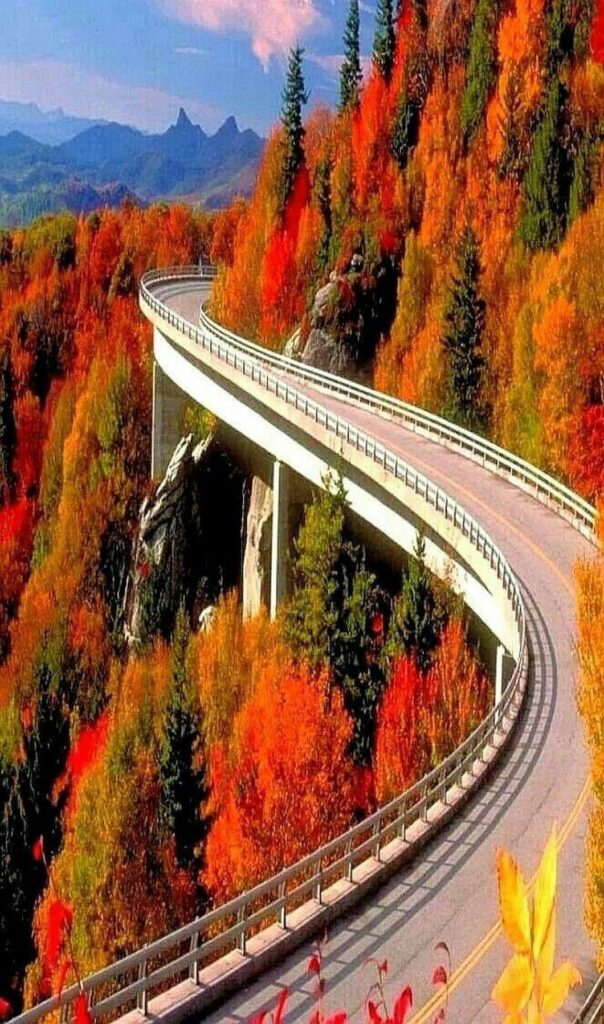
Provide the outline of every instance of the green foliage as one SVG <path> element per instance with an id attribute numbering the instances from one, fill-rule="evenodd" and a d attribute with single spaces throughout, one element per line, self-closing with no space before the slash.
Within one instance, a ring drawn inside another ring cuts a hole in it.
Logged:
<path id="1" fill-rule="evenodd" d="M 465 86 L 461 104 L 460 113 L 462 135 L 466 148 L 471 143 L 482 121 L 496 70 L 495 45 L 495 32 L 497 12 L 497 4 L 490 0 L 478 0 L 472 30 L 469 57 L 466 71 Z"/>
<path id="2" fill-rule="evenodd" d="M 387 83 L 391 78 L 394 65 L 396 43 L 394 21 L 393 4 L 392 0 L 378 0 L 376 15 L 376 26 L 373 49 L 373 62 Z"/>
<path id="3" fill-rule="evenodd" d="M 303 124 L 302 111 L 309 98 L 305 88 L 302 65 L 304 51 L 302 47 L 296 46 L 290 52 L 286 81 L 282 97 L 281 122 L 285 133 L 282 196 L 282 204 L 284 208 L 290 196 L 297 176 L 304 162 L 304 144 L 305 130 Z"/>
<path id="4" fill-rule="evenodd" d="M 45 248 L 51 252 L 59 270 L 65 270 L 75 265 L 76 259 L 76 242 L 77 220 L 73 215 L 65 212 L 50 216 L 44 216 L 33 222 L 27 233 L 25 253 L 29 259 L 39 250 Z"/>
<path id="5" fill-rule="evenodd" d="M 216 430 L 218 421 L 216 417 L 197 403 L 194 403 L 186 406 L 183 425 L 184 434 L 192 434 L 198 444 L 204 441 Z"/>
<path id="6" fill-rule="evenodd" d="M 570 170 L 568 156 L 564 148 L 564 133 L 566 117 L 567 90 L 557 77 L 552 81 L 547 93 L 540 123 L 536 131 L 526 173 L 523 182 L 523 206 L 520 224 L 520 236 L 530 250 L 555 248 L 562 239 L 566 226 L 570 188 Z"/>
<path id="7" fill-rule="evenodd" d="M 402 653 L 413 656 L 421 671 L 425 671 L 430 667 L 434 654 L 438 647 L 442 631 L 448 618 L 448 611 L 440 597 L 425 563 L 425 537 L 418 531 L 413 558 L 403 582 L 402 594 L 395 600 L 385 652 L 389 660 Z"/>
<path id="8" fill-rule="evenodd" d="M 62 389 L 51 424 L 49 438 L 45 448 L 40 485 L 39 504 L 41 519 L 36 533 L 33 560 L 33 568 L 40 567 L 47 555 L 56 521 L 63 484 L 64 444 L 71 429 L 75 407 L 75 389 L 72 382 L 67 382 Z"/>
<path id="9" fill-rule="evenodd" d="M 163 821 L 174 834 L 177 859 L 180 866 L 198 873 L 204 861 L 199 848 L 209 832 L 209 818 L 202 813 L 202 807 L 208 799 L 207 770 L 202 738 L 203 730 L 201 711 L 197 704 L 194 687 L 187 668 L 190 634 L 186 613 L 182 605 L 177 615 L 172 646 L 171 676 L 167 702 L 164 714 L 160 758 L 161 812 Z"/>
<path id="10" fill-rule="evenodd" d="M 570 224 L 590 206 L 594 199 L 594 183 L 596 162 L 599 146 L 599 142 L 593 138 L 589 132 L 584 132 L 580 138 L 573 164 L 573 173 L 569 198 L 569 207 L 568 218 Z"/>
<path id="11" fill-rule="evenodd" d="M 297 539 L 294 570 L 295 592 L 287 611 L 284 624 L 285 636 L 296 656 L 310 664 L 312 669 L 329 671 L 334 683 L 343 691 L 346 708 L 353 718 L 355 726 L 352 754 L 359 763 L 369 763 L 372 751 L 376 709 L 385 682 L 377 654 L 380 639 L 375 630 L 375 621 L 380 617 L 383 600 L 374 575 L 366 567 L 362 550 L 344 539 L 344 526 L 347 503 L 341 479 L 336 483 L 329 477 L 324 481 L 325 487 L 306 509 L 305 519 Z"/>
<path id="12" fill-rule="evenodd" d="M 485 320 L 485 303 L 479 291 L 479 280 L 481 271 L 478 246 L 473 230 L 468 226 L 462 235 L 457 256 L 457 266 L 445 319 L 446 327 L 443 343 L 448 363 L 447 397 L 446 414 L 461 425 L 474 430 L 484 428 L 485 412 L 482 402 L 481 390 L 484 361 L 481 351 Z"/>
<path id="13" fill-rule="evenodd" d="M 406 89 L 404 89 L 398 101 L 395 117 L 391 142 L 391 149 L 401 171 L 405 172 L 411 150 L 417 145 L 421 117 L 422 105 L 419 99 L 410 97 Z"/>
<path id="14" fill-rule="evenodd" d="M 359 0 L 350 0 L 350 5 L 344 33 L 344 58 L 340 71 L 340 110 L 344 111 L 357 106 L 359 101 L 359 91 L 362 80 L 362 71 L 360 59 L 360 25 Z"/>
<path id="15" fill-rule="evenodd" d="M 12 369 L 9 351 L 6 347 L 0 354 L 0 506 L 8 501 L 13 483 L 13 477 L 12 464 L 16 446 L 16 426 L 13 411 L 14 393 Z"/>

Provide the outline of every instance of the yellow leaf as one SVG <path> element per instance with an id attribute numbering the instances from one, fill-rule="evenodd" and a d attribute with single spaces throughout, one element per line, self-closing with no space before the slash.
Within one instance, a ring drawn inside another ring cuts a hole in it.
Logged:
<path id="1" fill-rule="evenodd" d="M 557 879 L 557 842 L 555 828 L 546 845 L 536 877 L 535 887 L 533 921 L 533 958 L 537 961 L 547 937 L 555 902 Z"/>
<path id="2" fill-rule="evenodd" d="M 505 934 L 517 953 L 528 955 L 531 951 L 530 921 L 525 882 L 516 862 L 506 850 L 498 849 L 497 854 L 497 862 L 501 918 L 502 926 Z"/>
<path id="3" fill-rule="evenodd" d="M 541 1004 L 553 973 L 556 937 L 556 907 L 555 903 L 550 916 L 549 923 L 545 938 L 542 945 L 540 954 L 535 964 L 535 992 L 540 1005 Z"/>
<path id="4" fill-rule="evenodd" d="M 547 987 L 543 1001 L 542 1009 L 545 1014 L 554 1014 L 562 1007 L 567 997 L 570 988 L 582 984 L 582 978 L 576 967 L 569 961 L 564 961 L 553 975 Z"/>
<path id="5" fill-rule="evenodd" d="M 503 1021 L 503 1024 L 526 1024 L 526 1021 L 522 1014 L 518 1013 L 513 1013 L 506 1016 Z"/>
<path id="6" fill-rule="evenodd" d="M 517 954 L 510 961 L 504 970 L 492 992 L 491 998 L 502 1008 L 512 1015 L 517 1014 L 524 1009 L 530 997 L 533 986 L 533 976 L 528 956 Z"/>

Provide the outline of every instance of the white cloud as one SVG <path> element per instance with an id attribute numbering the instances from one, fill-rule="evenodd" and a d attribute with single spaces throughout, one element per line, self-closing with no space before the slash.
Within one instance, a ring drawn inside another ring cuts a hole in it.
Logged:
<path id="1" fill-rule="evenodd" d="M 208 51 L 203 48 L 194 46 L 178 46 L 180 47 L 175 47 L 174 52 L 179 55 L 206 56 L 208 55 Z"/>
<path id="2" fill-rule="evenodd" d="M 339 73 L 344 56 L 343 54 L 324 54 L 308 53 L 306 56 L 309 61 L 320 68 L 332 77 L 336 77 Z M 367 55 L 361 57 L 361 65 L 364 75 L 368 70 L 371 63 L 371 57 Z"/>
<path id="3" fill-rule="evenodd" d="M 184 106 L 192 119 L 210 130 L 217 127 L 223 119 L 222 113 L 210 105 L 173 95 L 153 86 L 136 86 L 114 79 L 106 78 L 72 63 L 41 60 L 21 64 L 15 63 L 0 64 L 0 97 L 6 100 L 36 103 L 45 110 L 61 106 L 67 113 L 90 118 L 102 118 L 136 125 L 151 131 L 163 130 L 175 120 L 180 106 Z"/>
<path id="4" fill-rule="evenodd" d="M 243 32 L 252 38 L 252 51 L 266 69 L 272 57 L 285 55 L 296 42 L 326 26 L 326 22 L 314 0 L 156 0 L 166 12 L 187 23 L 197 25 L 215 32 Z"/>

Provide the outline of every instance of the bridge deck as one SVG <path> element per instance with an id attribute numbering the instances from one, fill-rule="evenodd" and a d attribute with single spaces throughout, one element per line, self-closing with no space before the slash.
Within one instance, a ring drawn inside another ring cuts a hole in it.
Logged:
<path id="1" fill-rule="evenodd" d="M 554 823 L 565 833 L 560 860 L 558 957 L 572 956 L 585 977 L 584 994 L 594 975 L 582 911 L 588 765 L 581 724 L 575 705 L 574 604 L 572 574 L 575 561 L 590 552 L 589 544 L 563 520 L 517 488 L 459 455 L 378 415 L 321 394 L 321 402 L 390 447 L 464 505 L 489 532 L 503 550 L 525 591 L 532 660 L 532 682 L 525 717 L 502 767 L 456 821 L 431 844 L 419 860 L 386 885 L 368 905 L 333 928 L 327 949 L 328 1009 L 348 1008 L 353 1020 L 365 1020 L 363 1001 L 374 976 L 368 957 L 387 957 L 390 965 L 386 990 L 390 998 L 405 983 L 414 988 L 418 1022 L 433 1019 L 420 1010 L 433 993 L 430 983 L 437 941 L 445 940 L 451 948 L 455 967 L 450 1019 L 494 1024 L 502 1017 L 489 1002 L 490 990 L 510 953 L 496 928 L 497 910 L 494 852 L 499 844 L 511 850 L 528 873 L 535 870 L 541 848 Z M 309 1019 L 315 982 L 305 974 L 310 947 L 305 947 L 207 1019 L 245 1021 L 261 1009 L 272 1005 L 282 984 L 291 989 L 289 1021 Z M 178 313 L 196 323 L 202 291 L 199 287 L 169 285 L 160 297 Z M 577 992 L 568 1006 L 579 1007 L 582 997 Z"/>

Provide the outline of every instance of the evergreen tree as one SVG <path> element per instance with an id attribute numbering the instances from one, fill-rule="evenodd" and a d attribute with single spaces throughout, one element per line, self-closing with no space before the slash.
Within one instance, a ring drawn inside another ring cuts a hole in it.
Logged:
<path id="1" fill-rule="evenodd" d="M 478 246 L 473 230 L 468 226 L 462 235 L 457 258 L 457 272 L 453 279 L 453 285 L 446 317 L 446 332 L 443 342 L 448 362 L 448 381 L 447 414 L 456 422 L 470 429 L 480 429 L 484 424 L 484 411 L 481 405 L 481 386 L 484 363 L 481 347 L 485 321 L 485 303 L 479 292 L 480 263 Z"/>
<path id="2" fill-rule="evenodd" d="M 16 445 L 16 428 L 13 410 L 14 391 L 12 369 L 8 350 L 4 349 L 0 354 L 0 506 L 8 501 L 13 482 L 12 463 Z"/>
<path id="3" fill-rule="evenodd" d="M 558 78 L 554 78 L 548 91 L 540 123 L 536 131 L 526 173 L 523 182 L 523 206 L 520 227 L 520 236 L 530 250 L 553 248 L 561 241 L 566 225 L 570 187 L 570 174 L 569 159 L 563 145 L 567 95 L 566 90 Z"/>
<path id="4" fill-rule="evenodd" d="M 356 546 L 344 540 L 346 497 L 341 481 L 336 484 L 329 478 L 325 481 L 326 487 L 307 508 L 304 521 L 297 539 L 294 567 L 295 591 L 287 611 L 284 625 L 286 637 L 296 655 L 310 664 L 314 670 L 328 669 L 334 684 L 342 690 L 346 707 L 354 721 L 355 728 L 351 752 L 357 763 L 369 763 L 372 752 L 376 710 L 384 685 L 384 676 L 378 655 L 381 638 L 374 625 L 381 619 L 383 601 L 375 576 L 366 567 L 363 552 Z"/>
<path id="5" fill-rule="evenodd" d="M 397 162 L 401 171 L 405 171 L 411 151 L 416 145 L 418 140 L 422 106 L 419 100 L 409 97 L 408 92 L 404 89 L 398 102 L 395 117 L 391 142 L 391 151 Z"/>
<path id="6" fill-rule="evenodd" d="M 305 88 L 302 66 L 304 49 L 297 45 L 290 53 L 285 87 L 282 96 L 281 120 L 285 135 L 284 145 L 285 149 L 283 171 L 282 202 L 284 208 L 289 198 L 297 176 L 304 162 L 304 145 L 305 130 L 303 125 L 302 110 L 309 98 Z"/>
<path id="7" fill-rule="evenodd" d="M 495 31 L 497 5 L 491 0 L 478 0 L 471 36 L 469 57 L 466 72 L 465 86 L 460 109 L 461 127 L 463 140 L 466 147 L 471 143 L 483 119 L 496 68 L 494 31 Z"/>
<path id="8" fill-rule="evenodd" d="M 594 159 L 597 153 L 597 145 L 589 132 L 585 132 L 580 139 L 574 161 L 573 168 L 573 174 L 569 199 L 569 223 L 573 222 L 594 200 L 594 184 L 593 180 L 594 168 Z"/>
<path id="9" fill-rule="evenodd" d="M 362 80 L 362 71 L 360 59 L 360 27 L 359 0 L 351 0 L 344 35 L 344 58 L 340 72 L 340 110 L 342 111 L 358 106 L 359 91 Z"/>
<path id="10" fill-rule="evenodd" d="M 373 61 L 375 66 L 379 71 L 386 82 L 390 81 L 394 65 L 396 41 L 392 0 L 378 0 L 376 16 L 376 27 L 373 51 Z"/>
<path id="11" fill-rule="evenodd" d="M 504 147 L 497 171 L 501 177 L 510 179 L 519 184 L 526 168 L 527 148 L 526 140 L 525 113 L 522 92 L 522 82 L 519 76 L 510 74 L 504 99 L 504 113 L 501 124 L 501 130 L 504 141 Z"/>
<path id="12" fill-rule="evenodd" d="M 446 619 L 446 615 L 440 604 L 425 562 L 425 537 L 418 531 L 413 558 L 410 563 L 408 572 L 404 579 L 401 596 L 395 601 L 389 633 L 386 654 L 391 658 L 402 652 L 413 657 L 421 671 L 425 671 L 430 667 L 434 653 L 437 648 Z"/>
<path id="13" fill-rule="evenodd" d="M 161 808 L 164 824 L 174 833 L 177 858 L 180 866 L 198 873 L 203 861 L 199 847 L 207 836 L 210 822 L 203 812 L 203 806 L 208 798 L 207 771 L 202 736 L 202 719 L 187 666 L 190 638 L 186 613 L 182 605 L 177 615 L 172 646 L 171 677 L 163 724 L 163 737 L 160 755 Z"/>

